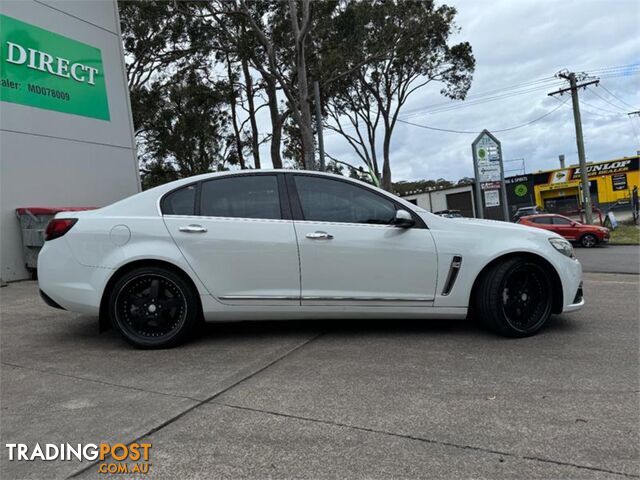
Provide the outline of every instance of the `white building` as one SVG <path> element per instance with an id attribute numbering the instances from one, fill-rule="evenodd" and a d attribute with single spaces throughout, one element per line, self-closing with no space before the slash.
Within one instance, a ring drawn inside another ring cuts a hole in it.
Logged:
<path id="1" fill-rule="evenodd" d="M 473 189 L 473 185 L 459 186 L 429 190 L 422 192 L 403 195 L 402 198 L 409 201 L 426 210 L 432 212 L 436 212 L 444 210 L 458 210 L 466 217 L 476 217 L 476 209 Z"/>
<path id="2" fill-rule="evenodd" d="M 28 273 L 24 266 L 21 235 L 15 212 L 16 207 L 102 206 L 138 192 L 140 187 L 130 103 L 125 72 L 116 0 L 71 1 L 57 0 L 1 0 L 0 9 L 0 279 L 9 280 L 28 278 Z"/>

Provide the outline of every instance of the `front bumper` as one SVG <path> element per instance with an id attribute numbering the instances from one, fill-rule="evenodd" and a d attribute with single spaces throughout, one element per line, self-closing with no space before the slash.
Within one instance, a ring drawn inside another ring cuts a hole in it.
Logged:
<path id="1" fill-rule="evenodd" d="M 581 309 L 585 304 L 582 287 L 582 265 L 574 258 L 569 258 L 564 256 L 556 262 L 556 268 L 561 280 L 563 292 L 563 305 L 562 312 L 571 312 Z"/>
<path id="2" fill-rule="evenodd" d="M 581 281 L 578 288 L 578 289 L 573 300 L 571 304 L 567 305 L 563 310 L 563 312 L 570 312 L 578 310 L 582 308 L 585 304 L 583 292 L 583 285 Z"/>

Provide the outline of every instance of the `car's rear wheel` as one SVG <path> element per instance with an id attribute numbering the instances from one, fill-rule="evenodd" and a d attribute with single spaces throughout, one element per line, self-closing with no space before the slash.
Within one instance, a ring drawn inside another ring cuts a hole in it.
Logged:
<path id="1" fill-rule="evenodd" d="M 199 306 L 196 294 L 190 284 L 180 275 L 168 269 L 157 267 L 143 267 L 130 271 L 119 278 L 111 292 L 109 300 L 109 314 L 114 327 L 122 334 L 126 341 L 139 348 L 167 348 L 175 346 L 183 342 L 188 338 L 199 318 Z"/>
<path id="2" fill-rule="evenodd" d="M 479 316 L 483 323 L 492 330 L 502 335 L 512 337 L 526 337 L 534 334 L 544 326 L 550 317 L 552 308 L 552 283 L 548 271 L 541 265 L 525 257 L 515 257 L 495 264 L 483 277 L 475 293 L 475 305 Z"/>
<path id="3" fill-rule="evenodd" d="M 598 242 L 598 240 L 596 236 L 592 234 L 586 234 L 584 235 L 583 235 L 580 242 L 582 246 L 586 248 L 590 248 L 596 246 Z"/>

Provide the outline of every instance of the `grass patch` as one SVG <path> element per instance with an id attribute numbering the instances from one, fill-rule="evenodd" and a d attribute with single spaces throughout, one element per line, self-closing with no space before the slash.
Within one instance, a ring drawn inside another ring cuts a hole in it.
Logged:
<path id="1" fill-rule="evenodd" d="M 640 228 L 633 225 L 629 225 L 619 224 L 618 227 L 610 232 L 610 244 L 631 244 L 640 245 Z"/>

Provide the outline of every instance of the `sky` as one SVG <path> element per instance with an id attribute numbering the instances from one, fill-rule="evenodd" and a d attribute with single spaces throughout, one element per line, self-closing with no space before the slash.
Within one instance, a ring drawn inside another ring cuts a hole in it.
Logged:
<path id="1" fill-rule="evenodd" d="M 640 0 L 449 0 L 444 2 L 458 9 L 457 24 L 460 28 L 455 41 L 470 41 L 476 61 L 474 77 L 466 102 L 450 101 L 440 95 L 438 85 L 428 86 L 416 92 L 403 108 L 400 118 L 414 123 L 446 129 L 479 132 L 484 128 L 494 131 L 527 123 L 557 109 L 552 113 L 526 127 L 494 134 L 502 142 L 504 160 L 525 159 L 505 163 L 506 175 L 521 173 L 523 165 L 527 173 L 558 167 L 558 154 L 565 154 L 568 164 L 577 163 L 577 149 L 570 95 L 554 98 L 546 94 L 565 86 L 563 80 L 551 78 L 561 69 L 601 74 L 601 86 L 579 91 L 587 161 L 601 161 L 635 154 L 640 148 L 640 117 L 629 117 L 626 113 L 640 108 Z M 446 178 L 454 181 L 473 174 L 471 144 L 477 134 L 462 134 L 434 131 L 399 123 L 392 138 L 391 155 L 393 181 Z M 356 165 L 361 164 L 349 145 L 339 135 L 325 132 L 325 149 L 333 156 Z M 517 94 L 498 100 L 472 104 L 473 98 L 493 90 Z M 434 103 L 455 106 L 447 111 L 434 112 Z M 636 64 L 635 68 L 611 68 Z"/>

